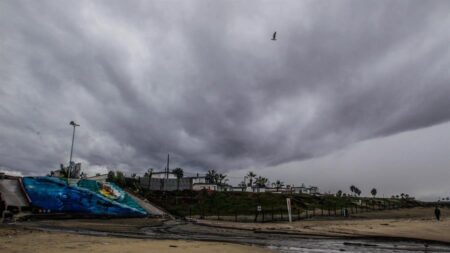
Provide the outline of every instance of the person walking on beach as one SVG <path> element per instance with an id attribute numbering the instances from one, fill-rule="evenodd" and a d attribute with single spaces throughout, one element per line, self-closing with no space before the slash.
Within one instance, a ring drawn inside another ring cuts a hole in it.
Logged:
<path id="1" fill-rule="evenodd" d="M 439 220 L 440 222 L 440 218 L 441 212 L 438 206 L 437 205 L 434 211 L 435 215 L 435 216 L 438 222 Z"/>

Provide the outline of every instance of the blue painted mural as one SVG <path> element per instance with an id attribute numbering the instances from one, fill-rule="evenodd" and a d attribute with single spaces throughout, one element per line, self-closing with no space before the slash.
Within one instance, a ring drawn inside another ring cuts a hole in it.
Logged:
<path id="1" fill-rule="evenodd" d="M 51 177 L 24 177 L 23 182 L 24 188 L 31 201 L 31 206 L 46 212 L 55 213 L 67 213 L 89 215 L 128 217 L 142 217 L 147 215 L 147 212 L 140 206 L 124 191 L 119 187 L 111 183 L 102 183 L 92 180 L 82 179 L 75 185 L 69 185 L 66 179 Z"/>

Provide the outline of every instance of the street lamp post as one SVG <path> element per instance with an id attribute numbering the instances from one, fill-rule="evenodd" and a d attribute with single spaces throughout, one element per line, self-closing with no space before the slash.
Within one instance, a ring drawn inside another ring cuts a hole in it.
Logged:
<path id="1" fill-rule="evenodd" d="M 73 121 L 71 121 L 70 124 L 71 125 L 73 126 L 73 132 L 71 148 L 69 164 L 67 176 L 69 179 L 70 173 L 70 172 L 72 165 L 73 162 L 72 161 L 73 148 L 74 144 L 75 128 L 80 125 L 76 123 Z"/>

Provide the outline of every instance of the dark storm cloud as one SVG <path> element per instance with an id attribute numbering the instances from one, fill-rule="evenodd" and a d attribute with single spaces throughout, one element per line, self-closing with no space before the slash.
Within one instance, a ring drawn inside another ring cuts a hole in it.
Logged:
<path id="1" fill-rule="evenodd" d="M 355 142 L 433 125 L 450 120 L 449 45 L 450 3 L 446 1 L 301 1 L 241 1 L 86 1 L 68 2 L 1 1 L 0 6 L 0 99 L 0 166 L 20 170 L 26 173 L 42 173 L 67 160 L 71 137 L 70 120 L 75 120 L 82 125 L 77 131 L 75 157 L 89 165 L 140 171 L 149 167 L 162 167 L 167 153 L 171 153 L 180 166 L 205 169 L 211 167 L 229 170 L 250 167 L 265 167 L 322 155 Z M 279 33 L 277 42 L 269 40 L 275 29 Z"/>

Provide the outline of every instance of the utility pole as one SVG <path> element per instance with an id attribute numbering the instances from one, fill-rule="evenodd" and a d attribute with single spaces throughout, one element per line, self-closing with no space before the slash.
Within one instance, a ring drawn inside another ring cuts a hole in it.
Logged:
<path id="1" fill-rule="evenodd" d="M 73 121 L 72 120 L 69 124 L 73 126 L 73 132 L 71 148 L 69 163 L 69 165 L 67 175 L 68 179 L 70 176 L 70 174 L 73 162 L 72 161 L 72 157 L 74 144 L 75 128 L 80 125 L 76 123 Z"/>
<path id="2" fill-rule="evenodd" d="M 166 175 L 166 179 L 168 179 L 169 171 L 169 153 L 167 159 Z"/>
<path id="3" fill-rule="evenodd" d="M 169 171 L 170 173 L 169 165 L 169 161 L 170 157 L 168 153 L 167 155 L 167 173 L 166 177 L 169 178 Z"/>

